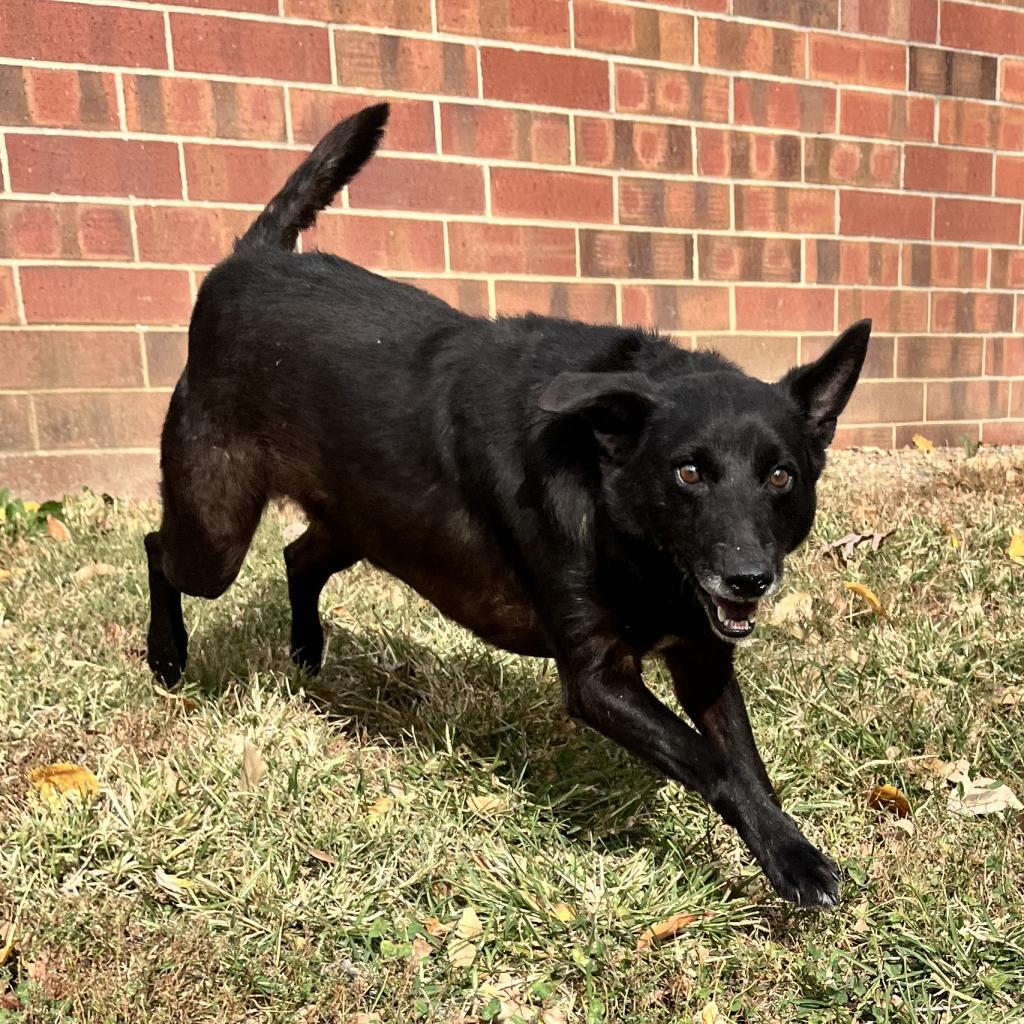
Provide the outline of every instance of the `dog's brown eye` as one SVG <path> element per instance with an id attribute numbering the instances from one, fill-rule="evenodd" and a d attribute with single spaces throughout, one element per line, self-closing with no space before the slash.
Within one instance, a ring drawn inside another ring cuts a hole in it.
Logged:
<path id="1" fill-rule="evenodd" d="M 676 473 L 680 482 L 687 485 L 693 485 L 698 483 L 702 480 L 700 472 L 694 464 L 686 464 L 677 468 Z"/>
<path id="2" fill-rule="evenodd" d="M 770 485 L 779 490 L 785 489 L 791 482 L 791 474 L 784 468 L 778 466 L 771 474 L 769 478 Z"/>

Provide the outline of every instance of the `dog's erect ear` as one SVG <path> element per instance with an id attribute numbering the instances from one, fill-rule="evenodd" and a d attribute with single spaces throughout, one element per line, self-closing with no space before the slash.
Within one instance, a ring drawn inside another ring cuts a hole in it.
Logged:
<path id="1" fill-rule="evenodd" d="M 792 369 L 779 382 L 779 386 L 789 393 L 806 417 L 811 435 L 825 448 L 830 444 L 835 434 L 836 422 L 849 400 L 864 363 L 871 329 L 871 320 L 865 319 L 852 324 L 815 362 Z"/>
<path id="2" fill-rule="evenodd" d="M 557 416 L 580 416 L 589 423 L 600 446 L 611 458 L 618 458 L 631 450 L 643 429 L 655 401 L 650 380 L 640 373 L 622 372 L 565 372 L 556 377 L 541 393 L 538 405 L 542 411 Z"/>

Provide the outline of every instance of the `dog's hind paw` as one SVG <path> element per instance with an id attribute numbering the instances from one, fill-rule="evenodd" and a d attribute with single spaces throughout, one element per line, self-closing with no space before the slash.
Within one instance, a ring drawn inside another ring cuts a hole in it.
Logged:
<path id="1" fill-rule="evenodd" d="M 796 837 L 786 839 L 776 845 L 762 863 L 766 875 L 777 892 L 786 899 L 802 907 L 811 908 L 826 908 L 835 906 L 838 902 L 841 874 L 837 865 L 798 833 Z"/>

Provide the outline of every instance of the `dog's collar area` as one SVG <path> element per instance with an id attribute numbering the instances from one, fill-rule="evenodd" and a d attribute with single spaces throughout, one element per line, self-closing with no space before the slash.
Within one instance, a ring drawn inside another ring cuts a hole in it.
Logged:
<path id="1" fill-rule="evenodd" d="M 755 627 L 758 608 L 758 601 L 742 602 L 728 600 L 712 593 L 700 585 L 699 590 L 708 619 L 715 632 L 726 640 L 735 641 L 744 639 L 752 634 Z"/>

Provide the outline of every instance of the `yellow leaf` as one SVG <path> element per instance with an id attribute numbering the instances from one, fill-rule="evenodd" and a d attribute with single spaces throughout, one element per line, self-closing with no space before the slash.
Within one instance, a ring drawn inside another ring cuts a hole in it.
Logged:
<path id="1" fill-rule="evenodd" d="M 912 438 L 913 443 L 916 448 L 924 452 L 930 452 L 934 450 L 934 443 L 926 437 L 920 434 L 915 434 Z"/>
<path id="2" fill-rule="evenodd" d="M 58 805 L 62 797 L 67 798 L 95 798 L 99 793 L 99 784 L 95 776 L 89 769 L 66 763 L 57 763 L 33 770 L 29 777 L 30 783 L 39 793 L 41 797 L 52 805 Z"/>
<path id="3" fill-rule="evenodd" d="M 1008 550 L 1008 555 L 1011 561 L 1019 565 L 1024 565 L 1024 529 L 1019 529 L 1014 532 L 1011 538 Z"/>
<path id="4" fill-rule="evenodd" d="M 788 632 L 798 639 L 803 639 L 804 631 L 800 623 L 810 619 L 813 608 L 813 600 L 809 593 L 794 591 L 787 594 L 774 605 L 769 617 L 769 623 L 774 626 L 788 627 Z"/>
<path id="5" fill-rule="evenodd" d="M 178 897 L 183 897 L 195 888 L 195 883 L 188 879 L 166 873 L 163 869 L 158 867 L 154 872 L 154 880 L 159 887 L 169 893 Z"/>
<path id="6" fill-rule="evenodd" d="M 949 540 L 951 547 L 955 550 L 959 550 L 962 545 L 962 542 L 958 536 L 954 534 L 950 534 Z"/>
<path id="7" fill-rule="evenodd" d="M 243 792 L 251 792 L 255 791 L 266 772 L 266 764 L 258 748 L 247 738 L 244 743 L 241 775 L 238 788 Z"/>
<path id="8" fill-rule="evenodd" d="M 462 912 L 458 923 L 456 927 L 456 935 L 463 939 L 471 939 L 479 937 L 482 933 L 482 925 L 475 911 L 472 907 L 466 907 Z"/>
<path id="9" fill-rule="evenodd" d="M 35 501 L 25 501 L 23 504 L 24 512 L 31 514 L 37 512 L 40 507 L 40 503 Z"/>
<path id="10" fill-rule="evenodd" d="M 551 909 L 552 916 L 564 923 L 573 922 L 576 918 L 576 914 L 573 908 L 564 903 L 557 903 Z"/>
<path id="11" fill-rule="evenodd" d="M 12 578 L 13 574 L 10 570 L 0 569 L 0 582 L 2 582 Z"/>
<path id="12" fill-rule="evenodd" d="M 67 526 L 60 520 L 48 514 L 46 518 L 47 526 L 47 532 L 49 536 L 60 543 L 70 543 L 71 539 L 71 534 Z"/>
<path id="13" fill-rule="evenodd" d="M 700 1019 L 701 1024 L 716 1024 L 721 1018 L 716 1003 L 713 999 L 705 1005 L 701 1012 Z"/>
<path id="14" fill-rule="evenodd" d="M 0 930 L 0 965 L 2 965 L 9 959 L 15 948 L 15 926 L 14 922 L 8 922 Z"/>
<path id="15" fill-rule="evenodd" d="M 675 937 L 701 917 L 697 914 L 687 913 L 678 913 L 668 918 L 656 923 L 643 932 L 638 941 L 636 947 L 638 951 L 645 950 L 657 942 L 661 942 Z"/>
<path id="16" fill-rule="evenodd" d="M 906 796 L 896 787 L 889 785 L 875 786 L 870 792 L 867 801 L 869 808 L 887 811 L 901 818 L 909 817 L 911 810 L 910 805 Z"/>
<path id="17" fill-rule="evenodd" d="M 368 810 L 368 814 L 371 820 L 379 819 L 391 811 L 394 805 L 394 801 L 391 796 L 384 794 L 376 799 L 370 806 Z"/>
<path id="18" fill-rule="evenodd" d="M 848 581 L 844 583 L 845 588 L 858 596 L 864 600 L 875 614 L 881 617 L 886 617 L 886 612 L 879 598 L 872 590 L 862 583 Z"/>
<path id="19" fill-rule="evenodd" d="M 96 577 L 109 576 L 117 573 L 117 569 L 112 565 L 104 563 L 92 563 L 81 567 L 72 574 L 72 578 L 75 583 L 82 583 L 87 582 Z"/>
<path id="20" fill-rule="evenodd" d="M 473 811 L 480 814 L 491 814 L 503 812 L 507 809 L 507 805 L 505 801 L 502 797 L 495 795 L 473 795 L 468 798 L 467 803 L 468 807 Z"/>

